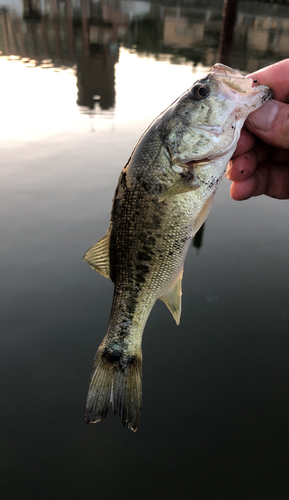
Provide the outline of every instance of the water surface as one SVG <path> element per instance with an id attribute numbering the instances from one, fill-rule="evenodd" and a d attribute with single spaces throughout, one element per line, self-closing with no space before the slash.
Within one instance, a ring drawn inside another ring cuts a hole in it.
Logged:
<path id="1" fill-rule="evenodd" d="M 143 415 L 137 434 L 124 429 L 111 412 L 102 423 L 92 426 L 84 425 L 83 410 L 94 354 L 106 331 L 114 286 L 80 260 L 85 250 L 103 236 L 108 226 L 111 202 L 119 174 L 135 144 L 152 119 L 215 63 L 221 24 L 222 2 L 203 2 L 202 8 L 195 2 L 181 6 L 129 1 L 100 3 L 58 3 L 58 10 L 24 9 L 21 3 L 13 2 L 1 11 L 1 51 L 0 65 L 1 237 L 0 244 L 1 286 L 1 491 L 4 499 L 124 499 L 131 495 L 144 499 L 288 499 L 288 474 L 289 362 L 288 202 L 262 198 L 237 203 L 229 198 L 229 182 L 224 179 L 219 188 L 204 233 L 202 248 L 190 250 L 185 267 L 181 324 L 177 327 L 163 302 L 157 302 L 146 326 L 143 345 Z M 231 56 L 232 66 L 249 72 L 288 56 L 288 7 L 240 1 Z"/>

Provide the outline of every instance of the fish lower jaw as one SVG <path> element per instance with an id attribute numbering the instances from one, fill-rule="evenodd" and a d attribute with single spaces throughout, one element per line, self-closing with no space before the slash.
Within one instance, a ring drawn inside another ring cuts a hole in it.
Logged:
<path id="1" fill-rule="evenodd" d="M 195 159 L 182 162 L 189 168 L 202 167 L 214 162 L 221 162 L 223 163 L 229 161 L 230 157 L 232 156 L 238 140 L 238 138 L 232 142 L 234 143 L 229 145 L 230 146 L 224 150 L 219 150 L 205 157 L 199 159 Z"/>

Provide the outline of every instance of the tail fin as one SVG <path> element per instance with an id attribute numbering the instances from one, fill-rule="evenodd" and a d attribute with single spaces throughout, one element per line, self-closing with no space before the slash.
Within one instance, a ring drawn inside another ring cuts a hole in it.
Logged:
<path id="1" fill-rule="evenodd" d="M 93 372 L 90 384 L 86 403 L 85 418 L 87 423 L 95 423 L 101 421 L 106 415 L 111 401 L 114 414 L 118 413 L 124 426 L 136 431 L 140 420 L 142 401 L 142 361 L 141 356 L 135 356 L 125 357 L 121 354 L 113 352 L 108 352 L 101 346 L 98 350 L 96 355 Z"/>

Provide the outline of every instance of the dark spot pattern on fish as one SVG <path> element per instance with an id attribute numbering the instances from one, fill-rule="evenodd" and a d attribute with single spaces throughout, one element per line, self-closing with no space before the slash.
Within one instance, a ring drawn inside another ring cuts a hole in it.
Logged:
<path id="1" fill-rule="evenodd" d="M 152 260 L 150 255 L 146 252 L 144 251 L 140 251 L 137 256 L 138 260 L 143 261 L 144 261 L 148 262 Z"/>
<path id="2" fill-rule="evenodd" d="M 138 263 L 136 266 L 137 271 L 138 271 L 142 274 L 144 275 L 148 273 L 149 271 L 149 266 L 145 264 L 144 265 L 141 261 L 141 263 Z"/>
<path id="3" fill-rule="evenodd" d="M 105 358 L 105 359 L 116 367 L 122 369 L 120 370 L 125 370 L 128 366 L 134 363 L 136 357 L 134 356 L 125 356 L 123 352 L 123 350 L 115 349 L 110 349 L 106 348 L 103 350 L 102 357 Z"/>
<path id="4" fill-rule="evenodd" d="M 126 188 L 127 187 L 126 178 L 127 175 L 125 170 L 123 170 L 121 175 L 120 182 L 121 185 Z"/>
<path id="5" fill-rule="evenodd" d="M 108 361 L 113 364 L 119 364 L 120 358 L 121 358 L 122 354 L 121 352 L 115 349 L 116 350 L 110 350 L 106 348 L 105 348 L 102 354 L 102 357 L 106 358 L 107 360 Z"/>
<path id="6" fill-rule="evenodd" d="M 154 229 L 157 229 L 161 227 L 161 223 L 162 221 L 161 217 L 157 216 L 159 215 L 155 213 L 155 214 L 152 215 L 152 220 Z"/>
<path id="7" fill-rule="evenodd" d="M 141 188 L 142 189 L 146 192 L 150 192 L 151 188 L 152 188 L 151 183 L 147 182 L 147 180 L 145 180 L 144 175 L 141 173 L 140 173 L 136 176 L 136 180 L 139 184 Z"/>
<path id="8" fill-rule="evenodd" d="M 135 296 L 131 296 L 127 303 L 126 311 L 129 316 L 130 320 L 132 321 L 138 302 Z"/>

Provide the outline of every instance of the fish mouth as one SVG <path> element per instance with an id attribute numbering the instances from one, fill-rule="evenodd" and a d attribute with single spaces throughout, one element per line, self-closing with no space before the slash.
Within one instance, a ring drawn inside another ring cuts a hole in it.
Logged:
<path id="1" fill-rule="evenodd" d="M 252 86 L 253 80 L 244 76 L 238 71 L 231 68 L 220 63 L 217 63 L 211 68 L 210 73 L 218 80 L 224 83 L 228 87 L 234 91 L 241 93 L 246 93 L 252 90 Z"/>
<path id="2" fill-rule="evenodd" d="M 216 160 L 220 159 L 224 156 L 226 155 L 227 151 L 223 151 L 216 154 L 212 154 L 212 156 L 208 156 L 195 160 L 186 160 L 182 162 L 188 169 L 203 165 L 204 166 L 209 163 L 213 161 L 211 160 Z"/>
<path id="3" fill-rule="evenodd" d="M 273 93 L 269 87 L 265 86 L 255 86 L 252 78 L 242 74 L 238 71 L 231 68 L 220 63 L 216 63 L 210 70 L 210 74 L 212 74 L 223 91 L 225 91 L 223 84 L 227 87 L 226 97 L 230 99 L 235 99 L 237 94 L 239 94 L 238 97 L 240 103 L 246 102 L 247 98 L 251 95 L 252 97 L 257 94 L 264 94 L 262 101 L 263 104 L 269 99 L 273 97 Z"/>

